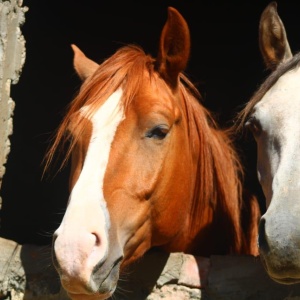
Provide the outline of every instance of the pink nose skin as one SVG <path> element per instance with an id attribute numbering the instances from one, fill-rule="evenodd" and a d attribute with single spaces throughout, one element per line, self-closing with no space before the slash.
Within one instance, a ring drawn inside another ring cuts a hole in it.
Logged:
<path id="1" fill-rule="evenodd" d="M 96 293 L 100 286 L 95 285 L 91 279 L 95 267 L 105 261 L 107 254 L 107 243 L 105 238 L 100 238 L 101 234 L 93 233 L 81 230 L 75 230 L 61 231 L 58 229 L 54 235 L 53 248 L 54 249 L 53 253 L 55 265 L 61 277 L 62 284 L 67 291 L 73 293 Z"/>

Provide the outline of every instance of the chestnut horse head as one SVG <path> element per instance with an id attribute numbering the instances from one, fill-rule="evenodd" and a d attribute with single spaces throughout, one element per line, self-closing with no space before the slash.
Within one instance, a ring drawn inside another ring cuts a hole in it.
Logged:
<path id="1" fill-rule="evenodd" d="M 240 114 L 240 128 L 245 125 L 252 132 L 257 144 L 257 169 L 258 177 L 266 199 L 266 211 L 260 220 L 258 245 L 261 259 L 269 276 L 277 282 L 285 284 L 300 283 L 300 163 L 300 58 L 300 54 L 292 55 L 285 28 L 281 19 L 277 13 L 277 2 L 271 2 L 262 13 L 259 26 L 259 45 L 265 66 L 272 72 L 255 93 L 244 109 Z"/>
<path id="2" fill-rule="evenodd" d="M 209 112 L 201 105 L 199 92 L 183 74 L 188 62 L 190 50 L 190 34 L 186 22 L 176 9 L 169 7 L 167 22 L 162 30 L 157 58 L 146 55 L 139 47 L 130 45 L 120 48 L 116 53 L 99 65 L 89 59 L 74 45 L 74 67 L 83 83 L 77 96 L 73 101 L 59 128 L 53 145 L 49 152 L 48 164 L 63 139 L 68 140 L 69 146 L 66 158 L 71 157 L 70 195 L 65 215 L 53 238 L 53 258 L 63 286 L 72 299 L 105 299 L 115 292 L 120 272 L 151 248 L 156 247 L 168 252 L 179 251 L 197 255 L 240 253 L 256 254 L 256 235 L 257 205 L 254 197 L 245 210 L 248 214 L 249 231 L 242 229 L 241 213 L 244 206 L 241 197 L 243 193 L 241 178 L 243 173 L 228 131 L 219 129 Z"/>

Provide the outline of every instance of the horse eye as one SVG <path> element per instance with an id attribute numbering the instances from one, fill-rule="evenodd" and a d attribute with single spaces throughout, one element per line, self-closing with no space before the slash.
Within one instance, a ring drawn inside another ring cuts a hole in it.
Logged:
<path id="1" fill-rule="evenodd" d="M 246 121 L 245 126 L 245 127 L 251 131 L 254 136 L 258 136 L 261 132 L 262 131 L 261 126 L 258 120 L 254 117 L 251 117 Z"/>
<path id="2" fill-rule="evenodd" d="M 147 132 L 146 137 L 151 138 L 157 139 L 161 140 L 165 138 L 169 131 L 169 129 L 165 126 L 159 125 L 161 126 L 157 126 Z"/>

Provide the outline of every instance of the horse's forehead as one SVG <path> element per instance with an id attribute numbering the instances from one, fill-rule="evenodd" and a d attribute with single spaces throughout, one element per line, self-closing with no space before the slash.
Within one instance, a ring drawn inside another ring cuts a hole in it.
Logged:
<path id="1" fill-rule="evenodd" d="M 131 90 L 126 86 L 124 90 L 120 88 L 116 91 L 99 105 L 96 107 L 93 103 L 85 105 L 81 108 L 79 113 L 80 117 L 87 119 L 91 122 L 93 134 L 95 134 L 95 130 L 100 130 L 107 126 L 116 115 L 121 113 L 123 115 L 122 119 L 127 119 L 130 111 L 142 118 L 148 118 L 145 116 L 150 116 L 157 113 L 171 119 L 177 118 L 180 113 L 178 102 L 179 93 L 175 93 L 165 82 L 165 81 L 155 74 L 151 78 L 146 74 L 135 92 L 131 94 Z M 125 98 L 129 95 L 134 95 L 131 101 L 128 102 Z"/>
<path id="2" fill-rule="evenodd" d="M 91 121 L 93 125 L 94 129 L 96 127 L 105 127 L 109 121 L 113 119 L 116 114 L 120 113 L 123 109 L 122 100 L 121 102 L 122 95 L 123 93 L 121 89 L 118 89 L 109 96 L 99 107 L 93 108 L 93 104 L 88 105 L 84 105 L 80 110 L 80 115 L 85 118 Z"/>
<path id="3" fill-rule="evenodd" d="M 131 107 L 134 110 L 142 116 L 154 111 L 164 110 L 169 111 L 174 111 L 174 108 L 175 110 L 177 106 L 176 104 L 175 97 L 170 94 L 163 91 L 157 90 L 149 91 L 151 90 L 145 90 L 137 94 L 134 101 L 133 102 Z"/>
<path id="4" fill-rule="evenodd" d="M 135 97 L 132 103 L 132 109 L 136 111 L 142 115 L 145 114 L 156 111 L 174 112 L 178 110 L 179 105 L 179 99 L 178 101 L 179 93 L 175 92 L 167 85 L 165 81 L 156 74 L 155 74 L 148 80 L 143 80 L 143 83 L 138 90 Z"/>
<path id="5" fill-rule="evenodd" d="M 259 102 L 255 105 L 254 110 L 258 112 L 271 114 L 269 113 L 277 112 L 278 115 L 282 115 L 286 114 L 293 115 L 300 113 L 300 67 L 289 71 L 280 77 L 276 83 L 270 88 Z"/>

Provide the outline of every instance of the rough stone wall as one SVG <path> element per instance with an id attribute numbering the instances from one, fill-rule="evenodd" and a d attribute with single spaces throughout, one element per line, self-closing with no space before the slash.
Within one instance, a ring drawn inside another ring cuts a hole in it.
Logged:
<path id="1" fill-rule="evenodd" d="M 127 270 L 125 278 L 122 274 L 117 292 L 110 300 L 244 300 L 300 300 L 300 284 L 290 285 L 281 285 L 271 280 L 264 270 L 258 257 L 248 256 L 213 256 L 209 258 L 197 257 L 180 253 L 167 254 L 160 252 L 153 252 L 145 255 L 131 270 Z M 27 245 L 20 245 L 12 241 L 0 238 L 0 300 L 65 300 L 69 299 L 60 285 L 58 276 L 51 263 L 50 247 Z"/>
<path id="2" fill-rule="evenodd" d="M 0 0 L 0 84 L 1 88 L 0 95 L 0 188 L 1 190 L 2 180 L 5 173 L 5 166 L 10 150 L 10 142 L 9 137 L 13 131 L 13 115 L 15 103 L 11 98 L 10 95 L 11 84 L 15 84 L 18 82 L 25 59 L 25 40 L 21 32 L 20 27 L 25 22 L 25 13 L 28 9 L 26 7 L 22 7 L 22 0 Z M 0 210 L 2 201 L 0 197 Z"/>

